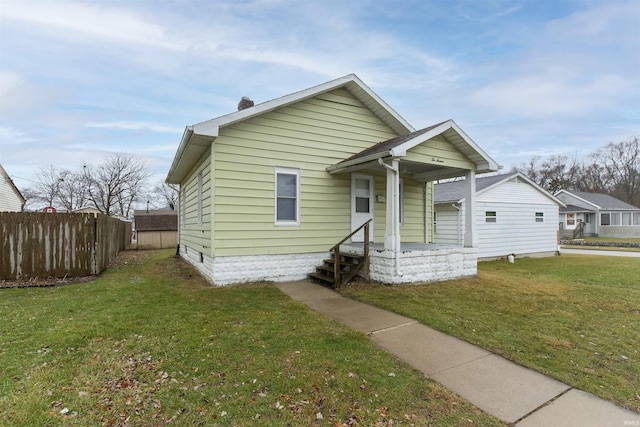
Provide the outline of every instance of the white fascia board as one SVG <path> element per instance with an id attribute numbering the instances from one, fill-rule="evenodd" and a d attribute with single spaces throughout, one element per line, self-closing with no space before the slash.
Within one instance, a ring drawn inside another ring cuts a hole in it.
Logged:
<path id="1" fill-rule="evenodd" d="M 597 210 L 599 210 L 604 209 L 599 206 L 589 201 L 574 194 L 567 190 L 562 189 L 556 193 L 556 196 L 560 194 L 562 192 L 574 198 L 579 200 L 592 206 Z"/>
<path id="2" fill-rule="evenodd" d="M 289 105 L 350 84 L 354 84 L 367 94 L 371 101 L 378 105 L 382 108 L 410 132 L 413 131 L 413 127 L 407 122 L 374 92 L 369 88 L 354 74 L 350 74 L 331 81 L 268 101 L 262 103 L 246 109 L 238 111 L 194 125 L 194 128 L 222 127 L 256 116 L 263 114 L 284 106 Z"/>
<path id="3" fill-rule="evenodd" d="M 348 161 L 332 165 L 326 168 L 326 171 L 332 174 L 338 173 L 342 173 L 346 172 L 346 169 L 366 163 L 371 163 L 369 162 L 375 161 L 379 158 L 387 157 L 391 156 L 390 151 L 384 151 L 382 152 L 376 153 Z"/>
<path id="4" fill-rule="evenodd" d="M 489 156 L 463 131 L 454 121 L 450 119 L 429 131 L 418 136 L 400 145 L 393 150 L 396 151 L 403 151 L 405 152 L 423 143 L 432 138 L 441 134 L 450 129 L 452 129 L 459 134 L 464 141 L 469 145 L 469 147 L 484 159 L 486 163 L 476 163 L 477 168 L 477 172 L 498 171 L 499 167 L 498 163 Z"/>
<path id="5" fill-rule="evenodd" d="M 165 182 L 170 183 L 174 183 L 171 177 L 174 173 L 178 166 L 190 139 L 193 132 L 193 126 L 186 126 L 182 137 L 181 142 L 175 155 L 172 164 L 165 180 Z"/>
<path id="6" fill-rule="evenodd" d="M 464 139 L 467 144 L 487 162 L 488 166 L 485 170 L 490 171 L 497 171 L 500 169 L 500 165 L 494 160 L 483 150 L 452 120 L 450 120 L 452 128 Z"/>

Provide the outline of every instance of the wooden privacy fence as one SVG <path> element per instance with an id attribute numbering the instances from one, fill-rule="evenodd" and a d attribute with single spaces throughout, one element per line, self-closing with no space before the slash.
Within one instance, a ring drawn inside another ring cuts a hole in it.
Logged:
<path id="1" fill-rule="evenodd" d="M 42 213 L 38 212 L 28 213 L 0 212 L 0 226 L 2 233 L 0 252 L 0 280 L 15 280 L 35 278 L 96 275 L 103 271 L 117 254 L 125 248 L 130 239 L 130 224 L 103 214 L 83 213 Z"/>

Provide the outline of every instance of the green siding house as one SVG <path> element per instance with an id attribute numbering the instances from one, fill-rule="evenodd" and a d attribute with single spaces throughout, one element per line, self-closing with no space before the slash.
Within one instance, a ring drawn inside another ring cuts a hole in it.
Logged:
<path id="1" fill-rule="evenodd" d="M 215 285 L 222 285 L 254 281 L 286 281 L 304 278 L 328 257 L 330 248 L 366 221 L 371 220 L 370 278 L 387 283 L 400 283 L 437 280 L 476 274 L 476 257 L 474 220 L 464 232 L 464 247 L 433 245 L 432 214 L 433 210 L 432 181 L 466 175 L 468 200 L 474 200 L 474 174 L 495 171 L 499 166 L 451 120 L 417 131 L 357 77 L 352 74 L 323 84 L 256 105 L 245 97 L 241 100 L 238 111 L 211 120 L 186 127 L 166 181 L 180 186 L 179 217 L 179 253 Z M 363 233 L 357 233 L 340 249 L 344 253 L 362 251 Z M 465 215 L 474 217 L 474 203 L 468 203 Z"/>

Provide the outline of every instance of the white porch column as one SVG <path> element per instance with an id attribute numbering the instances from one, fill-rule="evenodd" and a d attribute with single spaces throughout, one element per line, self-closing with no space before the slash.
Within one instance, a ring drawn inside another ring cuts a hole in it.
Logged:
<path id="1" fill-rule="evenodd" d="M 385 164 L 387 170 L 386 173 L 386 224 L 384 244 L 384 249 L 395 251 L 400 248 L 398 246 L 399 238 L 399 227 L 397 227 L 399 212 L 399 180 L 397 171 L 399 162 L 398 160 L 392 160 L 391 166 Z"/>
<path id="2" fill-rule="evenodd" d="M 476 194 L 475 171 L 467 171 L 465 178 L 465 222 L 464 243 L 464 247 L 477 247 L 477 233 L 476 229 L 477 225 L 476 223 L 477 219 L 476 214 Z"/>

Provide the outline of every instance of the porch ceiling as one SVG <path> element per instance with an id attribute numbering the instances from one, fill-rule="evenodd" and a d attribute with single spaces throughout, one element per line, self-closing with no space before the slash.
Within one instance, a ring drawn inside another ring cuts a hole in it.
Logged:
<path id="1" fill-rule="evenodd" d="M 399 172 L 402 174 L 409 174 L 413 180 L 420 182 L 426 182 L 441 179 L 445 179 L 463 176 L 469 171 L 461 168 L 455 168 L 405 160 L 398 158 L 399 162 Z M 339 173 L 345 173 L 358 172 L 379 175 L 387 173 L 385 167 L 381 166 L 377 160 L 359 164 L 342 170 Z M 386 159 L 391 159 L 389 155 Z"/>

